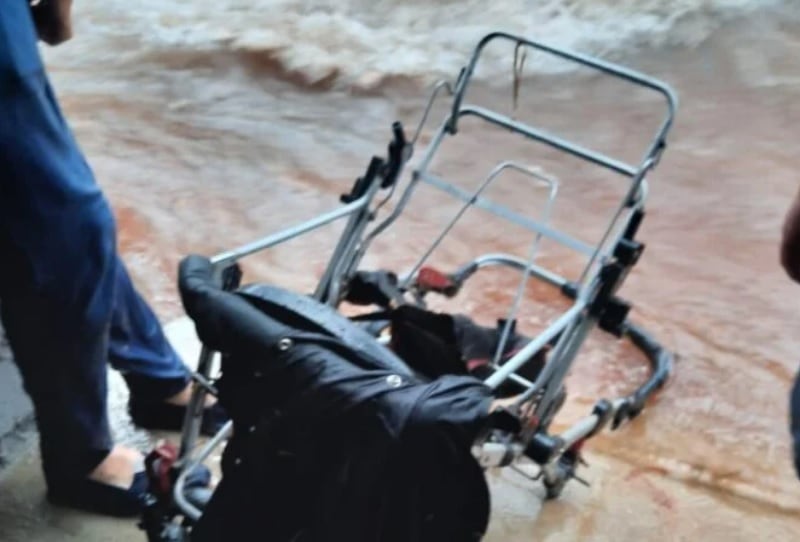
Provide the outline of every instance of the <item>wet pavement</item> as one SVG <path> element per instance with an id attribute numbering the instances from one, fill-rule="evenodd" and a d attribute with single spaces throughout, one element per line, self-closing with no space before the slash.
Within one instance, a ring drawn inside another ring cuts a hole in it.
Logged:
<path id="1" fill-rule="evenodd" d="M 796 145 L 800 120 L 800 26 L 786 21 L 727 27 L 699 47 L 670 49 L 628 57 L 630 64 L 672 83 L 682 102 L 668 152 L 651 180 L 649 212 L 641 233 L 648 249 L 621 293 L 634 302 L 633 315 L 679 356 L 674 378 L 655 403 L 631 425 L 593 440 L 586 451 L 590 466 L 582 474 L 593 486 L 570 485 L 562 499 L 540 507 L 541 487 L 509 474 L 492 475 L 494 510 L 490 540 L 605 541 L 639 540 L 710 541 L 795 540 L 800 529 L 800 484 L 791 467 L 787 419 L 788 391 L 797 368 L 800 287 L 789 282 L 778 265 L 777 247 L 784 213 L 798 188 Z M 172 55 L 113 63 L 78 61 L 63 51 L 52 54 L 53 76 L 68 115 L 120 219 L 120 245 L 138 285 L 166 322 L 182 315 L 174 286 L 177 261 L 188 252 L 216 253 L 333 208 L 373 155 L 385 152 L 391 122 L 399 118 L 411 127 L 419 117 L 427 92 L 404 80 L 373 88 L 310 89 L 249 59 Z M 548 76 L 529 82 L 516 114 L 591 146 L 635 161 L 656 123 L 657 104 L 607 81 Z M 599 222 L 621 192 L 619 180 L 496 132 L 468 131 L 452 141 L 437 166 L 442 174 L 474 184 L 499 159 L 522 157 L 563 182 L 552 221 L 591 241 L 599 234 Z M 141 540 L 133 525 L 60 514 L 43 507 L 34 457 L 26 457 L 19 467 L 8 471 L 0 487 L 0 540 Z M 643 360 L 629 347 L 596 333 L 581 354 L 568 383 L 572 396 L 557 421 L 561 425 L 589 411 L 596 398 L 628 392 L 642 375 Z M 339 230 L 335 227 L 246 261 L 246 276 L 301 290 L 312 289 Z M 377 242 L 367 264 L 403 269 L 455 208 L 435 193 L 425 193 L 388 234 Z M 434 259 L 449 268 L 485 251 L 521 252 L 529 239 L 481 215 L 469 215 Z M 513 294 L 514 279 L 494 273 L 476 277 L 458 304 L 444 304 L 491 322 Z M 536 289 L 527 297 L 522 324 L 533 331 L 564 308 L 564 301 L 552 292 Z M 512 181 L 497 188 L 492 197 L 530 212 L 542 206 L 542 193 Z M 570 276 L 579 271 L 579 260 L 553 246 L 543 245 L 540 261 Z M 479 84 L 473 97 L 499 108 L 510 108 L 509 89 Z M 119 414 L 115 429 L 125 439 L 146 448 L 150 438 L 128 428 Z M 124 390 L 116 386 L 115 405 L 124 400 Z M 184 328 L 181 344 L 190 345 L 191 335 Z M 421 141 L 430 139 L 431 122 Z"/>
<path id="2" fill-rule="evenodd" d="M 544 493 L 540 485 L 527 480 L 521 475 L 507 470 L 488 475 L 493 497 L 492 508 L 493 518 L 486 542 L 526 542 L 532 540 L 609 542 L 623 540 L 693 541 L 698 540 L 749 540 L 742 530 L 742 518 L 746 517 L 746 530 L 765 534 L 761 540 L 792 540 L 800 522 L 789 512 L 762 505 L 746 496 L 736 497 L 692 479 L 691 472 L 682 478 L 652 465 L 638 465 L 614 458 L 614 454 L 589 451 L 585 457 L 591 465 L 582 474 L 593 486 L 588 489 L 578 484 L 569 485 L 560 500 L 543 503 Z M 26 440 L 17 460 L 0 474 L 0 538 L 3 542 L 142 541 L 146 539 L 134 520 L 106 518 L 52 507 L 45 500 L 34 436 Z M 121 379 L 112 372 L 110 404 L 115 432 L 121 441 L 146 450 L 161 438 L 177 442 L 177 435 L 169 433 L 147 434 L 131 428 L 124 410 L 127 394 Z M 199 348 L 190 322 L 180 318 L 167 326 L 168 337 L 188 361 L 197 359 Z M 617 523 L 623 517 L 636 517 L 624 525 Z M 208 465 L 214 470 L 218 463 L 213 456 Z M 653 525 L 659 525 L 660 533 L 654 534 Z M 699 517 L 705 518 L 701 524 L 695 520 Z"/>

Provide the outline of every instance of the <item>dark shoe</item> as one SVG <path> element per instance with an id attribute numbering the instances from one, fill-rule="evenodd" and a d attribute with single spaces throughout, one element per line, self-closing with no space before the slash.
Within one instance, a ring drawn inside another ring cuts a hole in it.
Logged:
<path id="1" fill-rule="evenodd" d="M 72 508 L 113 517 L 135 517 L 141 515 L 146 504 L 149 488 L 146 472 L 142 471 L 134 475 L 133 483 L 128 489 L 124 489 L 88 479 L 79 480 L 49 488 L 47 496 L 49 502 L 55 506 Z M 187 478 L 185 487 L 190 491 L 194 491 L 209 487 L 211 479 L 210 469 L 200 465 Z"/>
<path id="2" fill-rule="evenodd" d="M 142 429 L 169 431 L 181 431 L 183 426 L 186 413 L 186 407 L 162 402 L 156 402 L 140 400 L 133 397 L 129 400 L 128 410 L 134 424 Z M 214 436 L 228 422 L 229 418 L 222 407 L 217 403 L 212 406 L 204 409 L 203 417 L 201 425 L 201 434 L 208 436 Z"/>
<path id="3" fill-rule="evenodd" d="M 138 516 L 143 511 L 147 494 L 147 477 L 144 472 L 140 472 L 135 475 L 131 487 L 124 489 L 88 479 L 77 481 L 58 487 L 49 488 L 47 496 L 49 502 L 53 505 L 78 509 L 103 515 L 118 517 L 131 517 Z"/>

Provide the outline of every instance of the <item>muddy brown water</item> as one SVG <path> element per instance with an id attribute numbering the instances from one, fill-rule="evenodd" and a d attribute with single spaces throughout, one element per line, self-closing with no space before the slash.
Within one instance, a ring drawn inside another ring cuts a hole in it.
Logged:
<path id="1" fill-rule="evenodd" d="M 799 184 L 800 28 L 786 25 L 766 34 L 743 26 L 723 29 L 697 48 L 643 53 L 623 60 L 674 85 L 682 101 L 666 155 L 652 177 L 648 213 L 641 232 L 647 251 L 621 292 L 635 304 L 633 315 L 678 355 L 674 378 L 641 418 L 621 430 L 598 437 L 588 447 L 590 489 L 573 483 L 561 500 L 538 507 L 539 486 L 507 474 L 491 475 L 495 499 L 490 540 L 747 540 L 800 540 L 800 484 L 791 467 L 787 420 L 788 391 L 799 360 L 800 287 L 789 282 L 778 265 L 777 247 L 783 215 Z M 214 254 L 333 208 L 373 155 L 385 152 L 391 122 L 399 118 L 411 129 L 419 118 L 428 92 L 411 81 L 394 81 L 374 89 L 309 89 L 278 73 L 237 58 L 161 57 L 161 69 L 98 58 L 73 59 L 67 50 L 50 53 L 52 76 L 71 123 L 118 215 L 120 246 L 138 285 L 166 322 L 182 315 L 174 285 L 177 262 L 188 252 Z M 550 75 L 527 82 L 516 115 L 618 156 L 638 160 L 657 121 L 658 104 L 611 81 Z M 621 195 L 621 179 L 493 130 L 481 132 L 465 122 L 464 132 L 448 143 L 438 167 L 450 178 L 474 185 L 496 160 L 520 157 L 559 179 L 561 186 L 552 221 L 589 240 L 598 234 L 598 222 Z M 570 400 L 558 421 L 565 423 L 589 411 L 596 398 L 628 392 L 642 375 L 643 361 L 633 349 L 598 333 L 592 336 L 569 378 Z M 246 261 L 248 277 L 302 290 L 312 289 L 339 230 L 333 227 Z M 421 190 L 405 218 L 377 242 L 367 264 L 403 269 L 453 211 L 452 203 Z M 454 266 L 487 251 L 524 252 L 530 237 L 474 211 L 433 258 L 442 267 Z M 471 313 L 487 323 L 500 316 L 516 285 L 513 276 L 492 271 L 473 280 L 460 302 L 446 307 Z M 523 324 L 533 330 L 566 306 L 554 291 L 535 287 L 526 298 Z M 541 208 L 543 191 L 516 177 L 491 193 L 498 200 L 532 213 Z M 540 261 L 572 277 L 579 269 L 580 260 L 544 242 Z M 481 83 L 474 88 L 475 100 L 508 111 L 509 88 Z M 422 138 L 426 142 L 443 111 L 440 107 Z"/>

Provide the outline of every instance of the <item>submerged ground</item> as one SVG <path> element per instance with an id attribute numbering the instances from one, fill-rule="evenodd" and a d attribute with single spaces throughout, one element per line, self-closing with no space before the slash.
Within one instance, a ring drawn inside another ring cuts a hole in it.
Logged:
<path id="1" fill-rule="evenodd" d="M 594 440 L 587 451 L 590 466 L 583 473 L 593 487 L 570 486 L 561 501 L 539 506 L 539 486 L 507 475 L 492 477 L 495 503 L 490 541 L 791 540 L 800 529 L 800 483 L 792 472 L 787 427 L 788 390 L 797 367 L 800 288 L 787 280 L 778 265 L 777 248 L 783 214 L 798 188 L 797 134 L 800 112 L 800 29 L 787 25 L 727 27 L 699 47 L 638 54 L 624 60 L 671 83 L 681 96 L 681 106 L 665 157 L 652 177 L 649 211 L 642 233 L 648 250 L 622 292 L 636 304 L 633 315 L 679 355 L 674 379 L 650 409 L 630 426 Z M 215 253 L 332 208 L 373 154 L 383 153 L 395 118 L 414 126 L 423 108 L 426 92 L 403 80 L 368 90 L 323 90 L 300 87 L 282 75 L 236 58 L 163 58 L 161 68 L 79 60 L 62 51 L 50 59 L 53 78 L 69 118 L 118 214 L 121 248 L 140 287 L 166 322 L 181 316 L 174 286 L 176 263 L 187 252 Z M 516 115 L 610 153 L 636 161 L 654 127 L 659 104 L 606 81 L 547 76 L 526 83 Z M 562 181 L 553 221 L 590 240 L 620 193 L 620 180 L 496 132 L 480 132 L 474 123 L 448 146 L 440 167 L 448 177 L 474 185 L 493 163 L 511 156 L 524 159 Z M 30 454 L 5 473 L 0 486 L 0 540 L 143 540 L 133 522 L 108 521 L 55 511 L 42 504 L 42 488 L 35 455 Z M 571 395 L 561 423 L 589 411 L 597 396 L 624 393 L 642 376 L 637 352 L 598 334 L 581 355 L 569 383 Z M 334 229 L 252 260 L 246 268 L 252 277 L 303 290 L 312 286 L 338 230 Z M 404 267 L 453 209 L 432 196 L 420 198 L 403 222 L 376 246 L 369 264 Z M 529 238 L 474 213 L 435 257 L 438 264 L 451 267 L 485 251 L 524 251 Z M 458 308 L 489 322 L 501 315 L 515 282 L 500 274 L 478 279 Z M 492 195 L 533 214 L 542 208 L 542 192 L 514 178 Z M 553 294 L 537 289 L 528 296 L 523 324 L 534 329 L 565 305 Z M 580 261 L 543 244 L 541 262 L 572 276 Z M 120 408 L 125 392 L 117 386 L 114 397 L 117 432 L 125 439 L 146 447 L 149 438 L 128 428 Z M 480 84 L 472 97 L 494 107 L 509 109 L 510 90 Z M 177 325 L 176 341 L 191 350 L 191 333 Z"/>

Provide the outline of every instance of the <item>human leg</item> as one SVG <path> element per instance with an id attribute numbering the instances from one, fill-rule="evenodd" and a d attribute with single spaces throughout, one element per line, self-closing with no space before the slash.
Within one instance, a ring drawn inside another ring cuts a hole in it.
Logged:
<path id="1" fill-rule="evenodd" d="M 107 513 L 135 513 L 144 493 L 144 478 L 135 474 L 138 453 L 113 445 L 106 412 L 106 372 L 117 263 L 115 223 L 110 209 L 61 112 L 40 58 L 27 0 L 10 0 L 0 3 L 0 255 L 0 294 L 5 331 L 36 411 L 44 471 L 51 497 L 60 503 L 88 507 Z"/>
<path id="2" fill-rule="evenodd" d="M 0 271 L 1 316 L 14 359 L 21 372 L 25 389 L 33 401 L 39 435 L 42 465 L 48 490 L 48 499 L 55 504 L 82 508 L 110 515 L 137 515 L 143 503 L 146 481 L 141 469 L 141 455 L 134 450 L 114 445 L 108 422 L 107 398 L 107 365 L 108 327 L 80 317 L 74 305 L 66 305 L 55 295 L 33 282 L 29 257 L 0 231 L 0 252 L 5 256 Z M 64 273 L 76 275 L 80 273 L 61 269 Z"/>
<path id="3" fill-rule="evenodd" d="M 151 308 L 138 292 L 134 286 L 123 262 L 117 257 L 118 263 L 115 278 L 116 285 L 113 311 L 111 317 L 109 351 L 109 363 L 123 375 L 133 396 L 148 400 L 163 400 L 178 394 L 188 385 L 190 378 L 189 372 L 176 352 L 165 336 L 161 325 Z"/>
<path id="4" fill-rule="evenodd" d="M 88 329 L 63 317 L 63 309 L 25 281 L 9 281 L 9 267 L 15 263 L 4 249 L 2 302 L 0 306 L 4 328 L 16 363 L 23 378 L 24 386 L 34 405 L 39 432 L 43 469 L 49 486 L 68 484 L 72 478 L 86 475 L 103 460 L 113 447 L 108 420 L 106 404 L 107 382 L 105 356 L 107 348 L 107 335 L 100 329 Z"/>
<path id="5" fill-rule="evenodd" d="M 800 478 L 800 370 L 796 375 L 790 392 L 789 411 L 790 432 L 793 464 L 796 475 Z"/>
<path id="6" fill-rule="evenodd" d="M 161 325 L 151 308 L 137 291 L 123 263 L 119 261 L 117 268 L 114 307 L 110 326 L 109 361 L 124 377 L 131 393 L 129 411 L 133 422 L 144 429 L 181 430 L 185 415 L 185 408 L 189 400 L 190 372 L 165 335 Z M 228 419 L 223 410 L 211 400 L 204 413 L 202 431 L 206 435 L 214 435 Z"/>
<path id="7" fill-rule="evenodd" d="M 89 473 L 112 448 L 105 405 L 105 363 L 113 286 L 114 223 L 111 214 L 62 117 L 43 69 L 27 1 L 11 0 L 0 7 L 0 172 L 0 244 L 4 254 L 0 284 L 3 318 L 10 345 L 36 409 L 39 426 L 45 474 L 49 482 Z"/>

